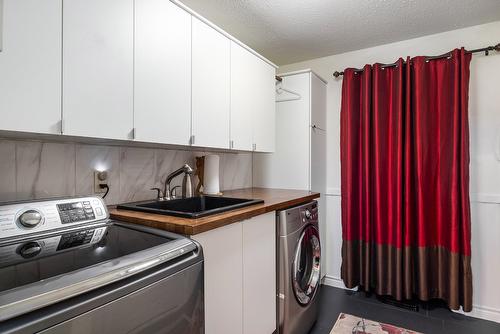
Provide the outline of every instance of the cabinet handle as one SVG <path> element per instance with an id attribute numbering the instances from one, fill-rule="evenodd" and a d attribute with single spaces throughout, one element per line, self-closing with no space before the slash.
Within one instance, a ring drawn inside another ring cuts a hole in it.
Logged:
<path id="1" fill-rule="evenodd" d="M 136 128 L 134 127 L 131 132 L 132 139 L 134 139 L 135 141 L 136 137 Z"/>
<path id="2" fill-rule="evenodd" d="M 318 130 L 326 132 L 326 130 L 315 125 L 312 126 L 313 130 L 319 129 Z"/>
<path id="3" fill-rule="evenodd" d="M 60 122 L 60 130 L 61 134 L 64 134 L 65 132 L 65 121 L 63 118 Z"/>
<path id="4" fill-rule="evenodd" d="M 190 141 L 190 145 L 194 145 L 195 143 L 195 135 L 192 135 L 190 138 L 189 143 Z"/>
<path id="5" fill-rule="evenodd" d="M 234 140 L 230 140 L 230 148 L 233 149 L 234 147 Z"/>

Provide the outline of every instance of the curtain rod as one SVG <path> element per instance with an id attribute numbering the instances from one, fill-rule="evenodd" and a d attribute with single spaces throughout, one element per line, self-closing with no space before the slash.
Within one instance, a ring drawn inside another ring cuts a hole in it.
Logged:
<path id="1" fill-rule="evenodd" d="M 495 51 L 500 52 L 500 42 L 499 44 L 482 48 L 470 50 L 465 52 L 473 54 L 476 53 L 480 53 L 484 52 L 485 56 L 488 56 L 490 51 Z M 426 60 L 431 60 L 438 59 L 447 58 L 451 56 L 451 52 L 449 52 L 444 54 L 436 56 L 430 56 L 426 57 Z M 336 71 L 332 74 L 336 78 L 343 75 L 345 73 L 342 71 Z M 384 68 L 391 67 L 396 65 L 397 63 L 394 63 L 390 64 L 385 64 L 380 67 Z M 363 69 L 355 69 L 354 72 L 358 73 L 363 71 Z"/>

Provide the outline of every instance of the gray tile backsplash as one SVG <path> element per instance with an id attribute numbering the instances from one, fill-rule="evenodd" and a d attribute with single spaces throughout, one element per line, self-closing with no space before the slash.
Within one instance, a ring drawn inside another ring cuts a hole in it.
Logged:
<path id="1" fill-rule="evenodd" d="M 101 171 L 106 169 L 108 176 L 108 183 L 111 187 L 106 199 L 108 203 L 118 203 L 120 200 L 120 147 L 110 146 L 104 146 L 77 144 L 75 145 L 76 155 L 76 172 L 75 189 L 76 195 L 85 195 L 92 194 L 94 183 L 94 171 L 97 170 Z"/>
<path id="2" fill-rule="evenodd" d="M 63 143 L 51 143 L 27 141 L 16 142 L 16 156 L 15 160 L 16 172 L 16 196 L 17 200 L 50 197 L 71 196 L 75 195 L 75 145 Z"/>
<path id="3" fill-rule="evenodd" d="M 7 201 L 16 199 L 16 162 L 15 141 L 0 141 L 0 198 Z"/>
<path id="4" fill-rule="evenodd" d="M 146 198 L 150 198 L 153 194 L 150 189 L 155 184 L 156 154 L 155 150 L 144 148 L 131 148 L 129 147 L 121 149 L 120 156 L 120 192 L 121 196 L 120 200 L 127 202 L 134 201 L 138 201 Z"/>
<path id="5" fill-rule="evenodd" d="M 150 187 L 162 187 L 167 174 L 187 163 L 195 169 L 195 157 L 208 153 L 196 151 L 130 147 L 22 140 L 0 139 L 0 201 L 18 200 L 92 194 L 94 170 L 107 170 L 110 191 L 105 201 L 110 204 L 150 199 L 154 198 L 155 194 Z M 221 190 L 228 190 L 252 186 L 252 153 L 214 153 L 220 155 Z M 173 185 L 179 185 L 183 179 L 179 177 L 173 181 Z M 193 178 L 193 185 L 197 185 L 197 179 Z"/>

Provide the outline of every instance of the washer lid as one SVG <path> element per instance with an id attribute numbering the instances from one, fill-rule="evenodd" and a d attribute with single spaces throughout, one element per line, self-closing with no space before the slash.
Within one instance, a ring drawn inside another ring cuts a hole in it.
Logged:
<path id="1" fill-rule="evenodd" d="M 175 239 L 162 235 L 157 235 L 130 228 L 125 225 L 103 224 L 96 226 L 69 230 L 11 244 L 0 244 L 0 321 L 31 311 L 123 279 L 196 250 L 196 245 L 187 238 L 180 237 Z"/>

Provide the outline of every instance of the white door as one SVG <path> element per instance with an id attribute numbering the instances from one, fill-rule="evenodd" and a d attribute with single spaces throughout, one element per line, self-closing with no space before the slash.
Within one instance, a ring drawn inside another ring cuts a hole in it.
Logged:
<path id="1" fill-rule="evenodd" d="M 327 238 L 326 213 L 326 207 L 327 203 L 325 198 L 326 194 L 326 136 L 326 132 L 317 128 L 318 129 L 311 129 L 311 189 L 309 190 L 321 193 L 321 197 L 317 199 L 318 203 L 318 219 L 320 238 L 322 242 L 322 247 L 325 247 Z M 324 255 L 321 259 L 321 264 L 322 268 L 326 268 L 326 258 Z M 327 271 L 323 269 L 321 273 L 323 276 Z"/>
<path id="2" fill-rule="evenodd" d="M 258 103 L 259 96 L 255 96 L 258 90 L 258 85 L 256 73 L 257 70 L 256 65 L 258 58 L 242 47 L 235 42 L 231 42 L 231 113 L 230 122 L 231 148 L 237 150 L 253 150 L 253 123 L 254 113 Z"/>
<path id="3" fill-rule="evenodd" d="M 219 148 L 229 148 L 230 106 L 230 40 L 220 33 L 193 16 L 192 21 L 192 125 L 193 145 L 197 146 Z"/>
<path id="4" fill-rule="evenodd" d="M 276 103 L 276 148 L 274 154 L 253 154 L 253 185 L 259 187 L 310 190 L 310 112 L 309 108 L 310 104 L 309 93 L 310 87 L 309 72 L 283 77 L 283 87 L 301 94 L 301 98 L 297 100 Z"/>
<path id="5" fill-rule="evenodd" d="M 327 88 L 326 84 L 313 73 L 311 73 L 311 155 L 311 171 L 310 175 L 311 181 L 311 191 L 317 192 L 321 193 L 321 197 L 317 199 L 318 203 L 320 241 L 322 241 L 322 246 L 326 245 L 327 234 L 326 217 L 326 202 L 325 198 L 327 178 L 326 174 L 326 161 L 327 151 L 326 147 L 327 143 L 326 139 L 327 135 L 326 130 L 326 116 Z M 326 258 L 324 255 L 321 259 L 321 264 L 322 268 L 326 268 Z M 325 275 L 326 270 L 322 270 L 322 275 Z M 324 254 L 326 253 L 323 248 Z"/>
<path id="6" fill-rule="evenodd" d="M 0 8 L 0 35 L 0 130 L 6 130 L 56 134 L 60 134 L 61 106 L 61 48 L 62 0 L 3 0 L 3 16 Z"/>
<path id="7" fill-rule="evenodd" d="M 243 323 L 243 334 L 252 334 L 273 333 L 276 329 L 276 218 L 276 214 L 274 211 L 269 213 L 257 216 L 248 220 L 243 221 Z"/>
<path id="8" fill-rule="evenodd" d="M 191 15 L 171 2 L 162 0 L 135 0 L 135 54 L 134 117 L 135 139 L 140 141 L 184 145 L 189 145 L 189 140 L 191 133 Z"/>
<path id="9" fill-rule="evenodd" d="M 326 114 L 327 92 L 327 85 L 313 73 L 311 73 L 311 112 L 311 126 L 315 126 L 324 132 L 326 131 Z"/>
<path id="10" fill-rule="evenodd" d="M 200 243 L 203 249 L 204 259 L 205 329 L 206 334 L 242 334 L 243 300 L 242 286 L 243 282 L 242 273 L 242 223 L 238 222 L 195 235 L 192 238 Z"/>
<path id="11" fill-rule="evenodd" d="M 255 87 L 256 99 L 257 103 L 253 112 L 254 116 L 253 132 L 254 144 L 254 150 L 260 152 L 275 152 L 275 134 L 276 130 L 275 125 L 276 112 L 275 99 L 275 68 L 260 59 L 256 59 L 257 61 L 255 73 L 257 83 Z"/>
<path id="12" fill-rule="evenodd" d="M 133 139 L 133 82 L 134 0 L 72 0 L 64 3 L 63 14 L 63 133 L 71 135 L 119 139 Z"/>

